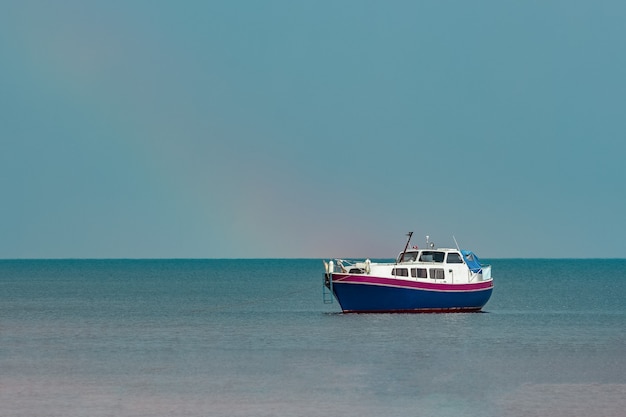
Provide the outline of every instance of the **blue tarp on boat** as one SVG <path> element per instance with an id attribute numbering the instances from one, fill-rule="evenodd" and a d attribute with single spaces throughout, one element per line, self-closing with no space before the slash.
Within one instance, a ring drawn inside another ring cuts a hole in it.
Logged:
<path id="1" fill-rule="evenodd" d="M 476 273 L 480 273 L 482 268 L 480 262 L 479 258 L 472 252 L 467 250 L 462 250 L 461 252 L 463 256 L 466 263 L 472 272 Z"/>

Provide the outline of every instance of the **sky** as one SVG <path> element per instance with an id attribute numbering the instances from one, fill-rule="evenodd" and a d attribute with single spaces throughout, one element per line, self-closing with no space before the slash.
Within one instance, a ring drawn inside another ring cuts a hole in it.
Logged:
<path id="1" fill-rule="evenodd" d="M 3 0 L 0 13 L 0 258 L 261 258 L 394 257 L 404 246 L 407 232 L 414 231 L 412 244 L 423 245 L 427 234 L 437 246 L 454 247 L 454 240 L 485 258 L 626 258 L 626 167 L 626 4 L 622 1 L 488 1 L 248 0 L 226 1 L 57 1 Z"/>

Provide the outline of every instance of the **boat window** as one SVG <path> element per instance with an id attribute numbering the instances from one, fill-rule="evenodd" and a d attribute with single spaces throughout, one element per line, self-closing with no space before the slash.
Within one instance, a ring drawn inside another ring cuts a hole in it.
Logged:
<path id="1" fill-rule="evenodd" d="M 405 254 L 401 253 L 398 255 L 397 262 L 414 262 L 417 258 L 418 252 L 406 252 L 404 253 Z"/>
<path id="2" fill-rule="evenodd" d="M 443 263 L 445 254 L 444 252 L 434 251 L 423 251 L 420 257 L 420 261 L 425 262 L 436 262 Z"/>
<path id="3" fill-rule="evenodd" d="M 463 261 L 459 253 L 454 252 L 450 252 L 447 256 L 447 263 L 463 263 Z"/>
<path id="4" fill-rule="evenodd" d="M 401 276 L 408 277 L 408 269 L 406 268 L 393 268 L 392 271 L 392 275 L 397 276 Z"/>
<path id="5" fill-rule="evenodd" d="M 365 271 L 363 269 L 359 268 L 351 268 L 349 271 L 350 274 L 363 274 Z"/>
<path id="6" fill-rule="evenodd" d="M 430 271 L 430 278 L 433 279 L 445 279 L 444 269 L 440 268 L 431 268 Z"/>
<path id="7" fill-rule="evenodd" d="M 411 276 L 415 278 L 427 278 L 427 270 L 424 268 L 412 268 L 411 271 Z"/>
<path id="8" fill-rule="evenodd" d="M 403 259 L 406 262 L 414 262 L 417 258 L 418 253 L 416 252 L 406 252 Z"/>

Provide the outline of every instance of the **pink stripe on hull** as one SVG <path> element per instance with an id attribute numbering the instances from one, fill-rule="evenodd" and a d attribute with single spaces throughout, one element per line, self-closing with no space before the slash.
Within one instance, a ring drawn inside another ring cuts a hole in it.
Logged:
<path id="1" fill-rule="evenodd" d="M 493 281 L 488 281 L 464 284 L 458 284 L 436 283 L 387 278 L 363 275 L 357 275 L 339 274 L 335 273 L 333 276 L 333 283 L 360 284 L 365 284 L 417 289 L 432 291 L 476 291 L 488 289 L 493 287 Z"/>

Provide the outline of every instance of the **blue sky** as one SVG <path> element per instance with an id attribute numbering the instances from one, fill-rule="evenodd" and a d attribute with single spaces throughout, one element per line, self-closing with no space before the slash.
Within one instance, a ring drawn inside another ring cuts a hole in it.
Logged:
<path id="1" fill-rule="evenodd" d="M 305 257 L 391 257 L 402 249 L 407 231 L 415 231 L 414 243 L 421 244 L 427 234 L 440 246 L 453 246 L 452 236 L 483 257 L 625 257 L 626 251 L 625 133 L 626 129 L 626 3 L 618 1 L 133 1 L 8 1 L 2 3 L 0 15 L 0 235 L 0 258 Z"/>

